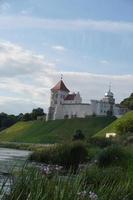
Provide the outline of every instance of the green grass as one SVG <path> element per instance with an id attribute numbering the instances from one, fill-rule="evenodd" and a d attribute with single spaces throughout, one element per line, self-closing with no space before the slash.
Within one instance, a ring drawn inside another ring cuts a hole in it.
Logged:
<path id="1" fill-rule="evenodd" d="M 82 130 L 84 135 L 88 138 L 101 130 L 114 121 L 114 118 L 102 117 L 88 117 L 90 118 L 82 119 L 71 119 L 51 121 L 45 122 L 37 121 L 23 122 L 19 122 L 11 127 L 7 129 L 6 129 L 0 133 L 0 142 L 14 142 L 33 143 L 55 143 L 72 140 L 72 137 L 75 131 L 75 130 L 80 129 Z"/>
<path id="2" fill-rule="evenodd" d="M 133 176 L 127 170 L 123 171 L 123 169 L 116 167 L 101 169 L 96 166 L 88 166 L 84 171 L 79 174 L 75 175 L 68 173 L 67 176 L 62 176 L 57 173 L 48 175 L 44 175 L 40 172 L 36 170 L 28 169 L 23 169 L 16 181 L 9 195 L 5 196 L 2 200 L 99 200 L 132 200 L 133 194 Z M 95 193 L 98 198 L 90 198 L 89 193 L 90 191 Z M 86 192 L 84 196 L 84 191 Z"/>
<path id="3" fill-rule="evenodd" d="M 133 122 L 133 111 L 126 113 L 125 115 L 120 118 L 116 120 L 112 123 L 106 127 L 102 130 L 98 132 L 95 136 L 98 137 L 105 137 L 106 135 L 106 133 L 115 133 L 119 134 L 118 130 L 117 129 L 118 124 L 121 123 L 127 122 L 128 120 L 132 120 Z"/>

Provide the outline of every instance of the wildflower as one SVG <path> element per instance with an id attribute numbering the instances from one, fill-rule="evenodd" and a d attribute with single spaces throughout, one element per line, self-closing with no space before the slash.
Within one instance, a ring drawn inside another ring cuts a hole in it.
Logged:
<path id="1" fill-rule="evenodd" d="M 78 192 L 77 195 L 81 197 L 79 198 L 83 198 L 86 197 L 87 193 L 87 191 L 80 191 L 82 192 Z"/>
<path id="2" fill-rule="evenodd" d="M 90 200 L 98 200 L 98 197 L 96 193 L 95 195 L 95 193 L 90 191 L 89 194 L 89 196 Z"/>

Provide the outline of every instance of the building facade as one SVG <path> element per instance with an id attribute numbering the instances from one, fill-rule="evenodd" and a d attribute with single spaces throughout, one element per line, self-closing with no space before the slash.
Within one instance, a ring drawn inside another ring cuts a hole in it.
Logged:
<path id="1" fill-rule="evenodd" d="M 115 100 L 114 95 L 111 91 L 110 87 L 109 90 L 101 100 L 91 100 L 90 103 L 82 103 L 82 99 L 79 92 L 77 93 L 70 93 L 69 89 L 67 88 L 62 79 L 51 89 L 51 94 L 50 105 L 47 118 L 48 120 L 65 119 L 70 118 L 68 119 L 75 118 L 85 118 L 89 116 L 103 116 L 112 115 L 117 117 L 121 116 L 127 112 L 127 109 L 122 107 L 118 104 L 115 104 Z"/>

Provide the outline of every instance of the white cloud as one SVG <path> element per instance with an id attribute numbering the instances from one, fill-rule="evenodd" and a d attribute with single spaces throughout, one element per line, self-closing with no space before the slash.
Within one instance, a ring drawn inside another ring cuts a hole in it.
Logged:
<path id="1" fill-rule="evenodd" d="M 21 10 L 20 14 L 26 16 L 31 15 L 34 9 L 34 7 L 30 7 L 28 8 L 27 8 L 23 10 Z"/>
<path id="2" fill-rule="evenodd" d="M 0 28 L 3 29 L 8 29 L 25 28 L 29 29 L 30 28 L 46 29 L 65 30 L 75 30 L 73 31 L 82 30 L 91 30 L 109 32 L 119 33 L 128 32 L 133 32 L 133 22 L 117 21 L 102 20 L 82 19 L 63 20 L 61 19 L 50 19 L 40 18 L 29 16 L 18 15 L 16 16 L 0 16 Z"/>
<path id="3" fill-rule="evenodd" d="M 46 109 L 48 108 L 50 96 L 50 89 L 60 78 L 61 73 L 64 75 L 64 80 L 68 88 L 72 91 L 80 91 L 83 98 L 85 102 L 89 102 L 90 99 L 94 98 L 98 99 L 102 98 L 104 94 L 108 88 L 109 82 L 112 82 L 112 89 L 118 102 L 129 95 L 132 91 L 133 75 L 110 75 L 85 73 L 83 68 L 83 72 L 72 72 L 66 71 L 64 72 L 59 72 L 57 67 L 52 63 L 45 61 L 45 56 L 34 53 L 30 51 L 26 50 L 20 46 L 7 42 L 0 42 L 0 112 L 4 111 L 10 113 L 28 112 L 34 107 L 40 106 Z"/>
<path id="4" fill-rule="evenodd" d="M 110 64 L 111 63 L 107 60 L 100 60 L 100 63 L 106 65 Z"/>
<path id="5" fill-rule="evenodd" d="M 54 50 L 63 52 L 67 50 L 66 49 L 65 47 L 60 45 L 55 45 L 57 46 L 52 46 L 52 50 L 53 48 Z"/>
<path id="6" fill-rule="evenodd" d="M 54 63 L 47 63 L 45 59 L 45 56 L 36 54 L 28 50 L 23 49 L 21 46 L 12 44 L 13 43 L 7 42 L 4 41 L 0 42 L 0 76 L 11 76 L 22 75 L 38 73 L 42 72 L 49 73 L 50 69 L 54 69 L 55 68 Z"/>

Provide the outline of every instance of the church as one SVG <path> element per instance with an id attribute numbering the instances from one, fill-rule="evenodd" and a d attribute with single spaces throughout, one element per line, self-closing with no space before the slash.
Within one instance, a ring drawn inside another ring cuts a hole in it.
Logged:
<path id="1" fill-rule="evenodd" d="M 48 112 L 47 120 L 65 119 L 78 118 L 86 118 L 90 116 L 113 116 L 120 117 L 127 112 L 127 109 L 122 107 L 121 106 L 120 104 L 116 104 L 115 101 L 114 95 L 111 91 L 111 87 L 110 86 L 108 92 L 106 92 L 104 97 L 100 100 L 91 100 L 90 103 L 83 103 L 79 92 L 77 93 L 71 93 L 69 89 L 66 86 L 61 77 L 61 80 L 51 89 L 51 93 L 50 106 Z"/>

